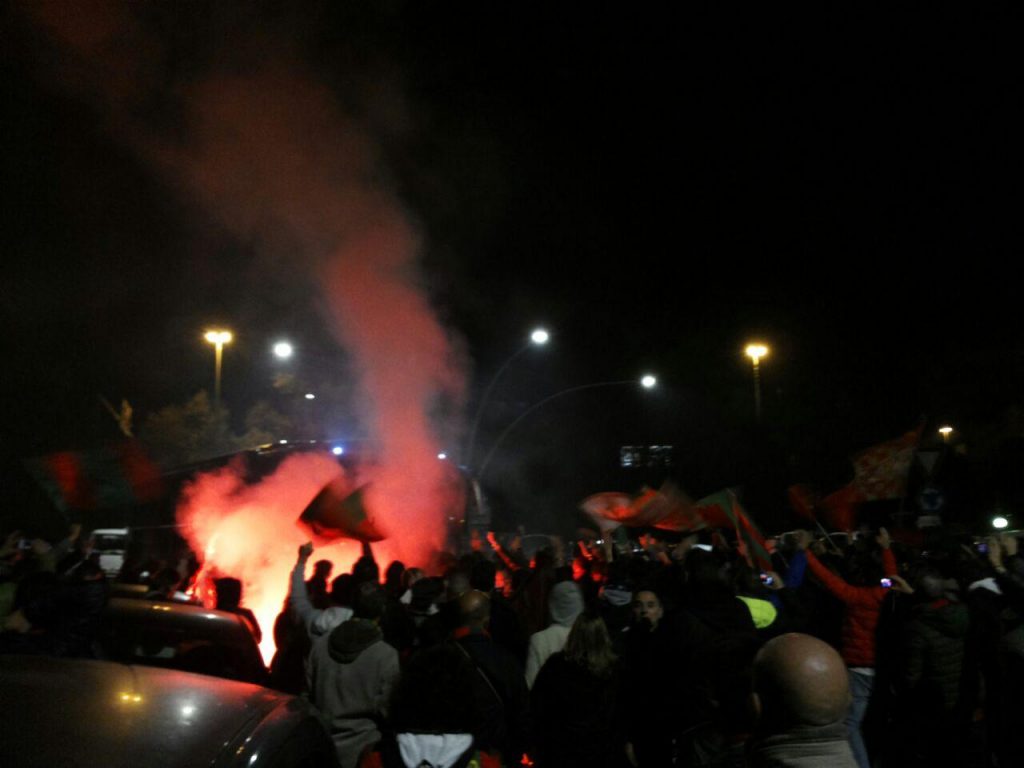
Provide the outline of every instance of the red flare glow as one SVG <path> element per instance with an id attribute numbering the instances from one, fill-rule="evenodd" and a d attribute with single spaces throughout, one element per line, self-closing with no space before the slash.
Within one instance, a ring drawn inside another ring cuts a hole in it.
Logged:
<path id="1" fill-rule="evenodd" d="M 272 627 L 287 595 L 290 572 L 296 560 L 297 550 L 309 537 L 296 522 L 302 510 L 327 482 L 338 479 L 351 482 L 333 456 L 326 453 L 297 454 L 284 460 L 275 472 L 255 485 L 245 485 L 239 466 L 230 465 L 220 470 L 200 475 L 183 490 L 176 516 L 190 546 L 199 554 L 203 565 L 189 590 L 209 607 L 216 601 L 211 582 L 219 576 L 233 576 L 243 584 L 243 604 L 255 613 L 263 633 L 261 652 L 268 665 L 274 652 Z M 382 572 L 393 559 L 402 559 L 408 566 L 429 567 L 444 529 L 439 523 L 403 515 L 394 506 L 381 506 L 379 515 L 384 530 L 393 532 L 393 537 L 373 544 L 373 552 Z M 333 562 L 335 575 L 348 571 L 363 552 L 359 541 L 341 540 L 317 549 L 314 560 L 325 559 Z M 463 501 L 453 481 L 451 496 L 440 503 L 458 505 Z M 434 519 L 443 519 L 440 510 Z"/>

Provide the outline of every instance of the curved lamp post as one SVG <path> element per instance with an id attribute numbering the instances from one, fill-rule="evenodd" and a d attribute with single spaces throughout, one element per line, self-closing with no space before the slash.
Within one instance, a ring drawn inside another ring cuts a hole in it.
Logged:
<path id="1" fill-rule="evenodd" d="M 232 341 L 233 335 L 230 331 L 222 330 L 210 330 L 205 333 L 204 337 L 206 341 L 214 345 L 215 349 L 215 404 L 219 407 L 221 396 L 221 378 L 223 346 Z"/>
<path id="2" fill-rule="evenodd" d="M 583 390 L 612 386 L 633 385 L 639 385 L 646 389 L 650 389 L 657 385 L 657 380 L 655 376 L 648 374 L 637 380 L 635 379 L 601 382 L 582 385 L 562 390 L 553 394 L 534 404 L 521 414 L 504 429 L 495 441 L 476 474 L 477 481 L 482 483 L 487 469 L 492 459 L 505 438 L 524 420 L 533 413 L 552 401 L 566 395 Z"/>
<path id="3" fill-rule="evenodd" d="M 529 341 L 511 355 L 502 365 L 493 377 L 484 392 L 473 421 L 464 461 L 465 465 L 471 466 L 473 458 L 476 440 L 482 415 L 495 385 L 511 363 L 531 348 L 546 345 L 550 338 L 548 331 L 542 328 L 537 328 L 531 332 Z"/>

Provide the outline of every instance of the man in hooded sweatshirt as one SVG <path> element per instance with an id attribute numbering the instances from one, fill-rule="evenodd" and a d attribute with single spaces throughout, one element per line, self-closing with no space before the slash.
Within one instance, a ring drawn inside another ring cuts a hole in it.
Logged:
<path id="1" fill-rule="evenodd" d="M 314 640 L 307 669 L 307 687 L 311 701 L 319 710 L 334 741 L 341 768 L 355 768 L 362 753 L 381 739 L 380 724 L 384 717 L 387 702 L 399 674 L 399 659 L 397 651 L 385 642 L 379 624 L 386 605 L 386 598 L 379 586 L 371 582 L 364 582 L 358 587 L 353 618 L 338 625 L 329 633 Z"/>
<path id="2" fill-rule="evenodd" d="M 563 581 L 554 585 L 549 596 L 549 612 L 552 623 L 545 629 L 533 634 L 530 638 L 525 674 L 528 688 L 532 688 L 537 675 L 544 663 L 551 655 L 564 649 L 570 631 L 574 622 L 583 609 L 584 605 L 582 593 L 574 581 Z"/>

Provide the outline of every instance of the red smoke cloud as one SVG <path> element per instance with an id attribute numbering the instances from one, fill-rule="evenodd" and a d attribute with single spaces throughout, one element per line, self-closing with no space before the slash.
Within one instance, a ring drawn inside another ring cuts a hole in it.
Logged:
<path id="1" fill-rule="evenodd" d="M 261 650 L 268 664 L 274 651 L 272 627 L 287 594 L 290 573 L 300 545 L 308 540 L 308 534 L 296 524 L 300 513 L 326 483 L 339 477 L 356 486 L 333 457 L 326 453 L 307 453 L 287 457 L 272 475 L 253 485 L 246 485 L 241 464 L 202 474 L 184 488 L 176 514 L 187 541 L 204 563 L 201 578 L 231 575 L 243 583 L 243 604 L 255 612 L 264 635 Z M 423 552 L 424 559 L 403 560 L 408 565 L 429 566 L 430 547 L 436 525 L 418 527 L 405 515 L 380 515 L 381 526 L 401 533 L 373 546 L 374 555 L 382 572 L 392 560 Z M 317 549 L 314 560 L 326 559 L 334 563 L 334 574 L 347 572 L 362 553 L 359 541 L 342 540 Z"/>
<path id="2" fill-rule="evenodd" d="M 327 457 L 313 454 L 288 457 L 274 473 L 257 485 L 247 486 L 243 480 L 240 466 L 228 466 L 221 470 L 200 475 L 183 490 L 177 511 L 177 518 L 186 539 L 203 563 L 205 576 L 231 575 L 243 583 L 243 604 L 253 610 L 260 624 L 264 639 L 261 649 L 268 664 L 273 652 L 272 627 L 288 592 L 288 576 L 296 558 L 297 549 L 306 539 L 306 534 L 294 524 L 302 510 L 326 482 L 342 474 L 341 466 Z M 318 559 L 330 559 L 343 570 L 360 555 L 358 542 L 343 542 L 318 552 Z"/>
<path id="3" fill-rule="evenodd" d="M 380 552 L 422 565 L 444 541 L 451 468 L 435 456 L 460 436 L 465 381 L 459 345 L 439 322 L 422 287 L 418 261 L 420 236 L 401 202 L 384 182 L 388 175 L 369 135 L 342 110 L 337 95 L 310 75 L 287 51 L 287 41 L 267 45 L 266 29 L 220 41 L 205 65 L 184 66 L 159 27 L 129 3 L 93 2 L 87 27 L 61 3 L 30 4 L 27 11 L 64 51 L 62 80 L 96 100 L 114 134 L 124 139 L 217 222 L 256 251 L 260 268 L 275 267 L 283 282 L 304 274 L 319 291 L 309 299 L 319 303 L 335 337 L 349 351 L 358 371 L 360 418 L 376 449 L 367 506 L 393 533 Z M 256 610 L 266 632 L 279 608 L 298 542 L 294 519 L 324 481 L 327 464 L 316 463 L 315 471 L 300 472 L 303 461 L 289 462 L 256 488 L 242 488 L 230 471 L 200 478 L 183 500 L 178 519 L 191 529 L 192 545 L 225 573 L 243 579 L 247 603 Z M 355 545 L 338 545 L 337 563 L 342 567 Z"/>

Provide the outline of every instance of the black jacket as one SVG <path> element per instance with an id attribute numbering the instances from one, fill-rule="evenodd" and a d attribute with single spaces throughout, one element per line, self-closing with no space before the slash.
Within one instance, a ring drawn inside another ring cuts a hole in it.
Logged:
<path id="1" fill-rule="evenodd" d="M 612 676 L 598 677 L 579 665 L 567 660 L 563 651 L 550 656 L 541 669 L 530 692 L 531 715 L 534 726 L 534 756 L 536 766 L 590 766 L 597 768 L 616 765 L 618 755 L 623 754 L 623 739 L 616 728 L 614 715 L 615 683 Z"/>
<path id="2" fill-rule="evenodd" d="M 475 734 L 480 749 L 500 751 L 507 764 L 518 765 L 523 753 L 527 751 L 530 728 L 528 707 L 529 697 L 523 668 L 509 651 L 498 645 L 485 633 L 476 633 L 460 630 L 455 633 L 454 641 L 474 663 L 479 673 L 475 679 L 474 696 L 483 723 L 480 733 Z"/>
<path id="3" fill-rule="evenodd" d="M 926 712 L 947 713 L 954 711 L 962 698 L 965 645 L 969 624 L 967 607 L 959 603 L 939 600 L 931 603 L 915 606 L 905 627 L 903 644 L 904 660 L 900 680 L 914 707 Z"/>

